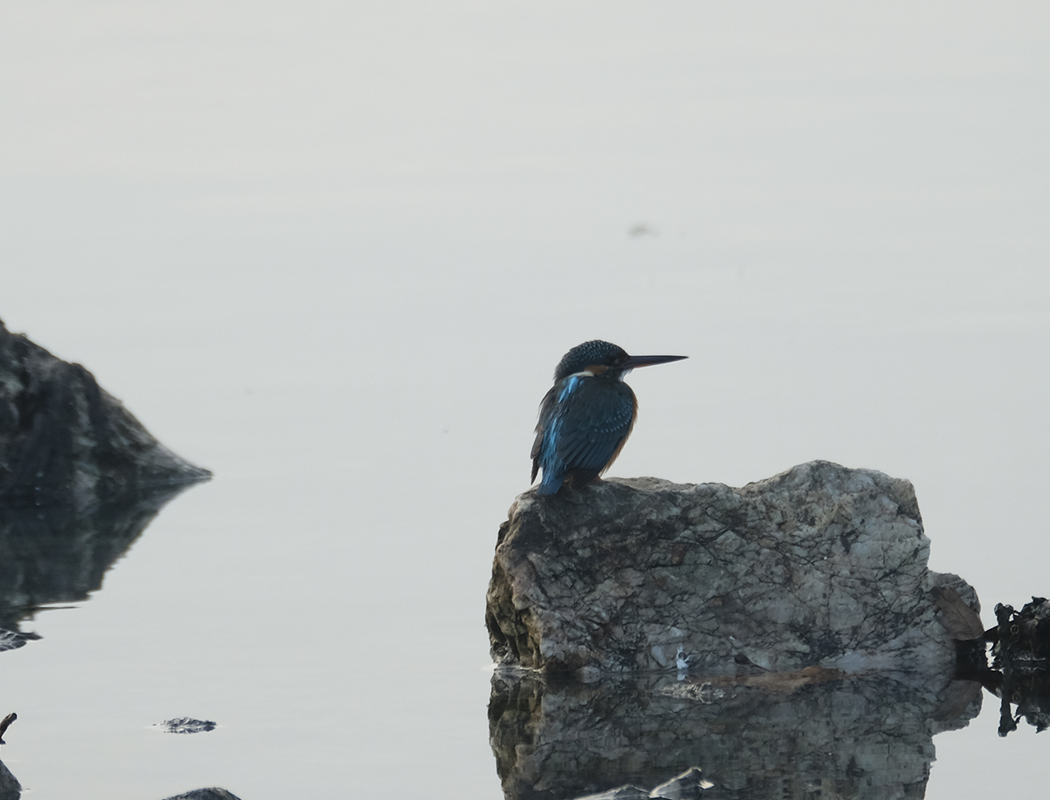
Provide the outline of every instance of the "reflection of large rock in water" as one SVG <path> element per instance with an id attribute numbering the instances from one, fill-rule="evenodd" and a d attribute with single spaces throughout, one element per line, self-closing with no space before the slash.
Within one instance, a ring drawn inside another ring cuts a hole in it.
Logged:
<path id="1" fill-rule="evenodd" d="M 84 510 L 100 503 L 124 502 L 175 486 L 207 479 L 210 473 L 187 462 L 164 447 L 113 397 L 99 387 L 89 372 L 80 365 L 63 362 L 23 336 L 9 333 L 0 321 L 0 507 L 57 505 Z"/>
<path id="2" fill-rule="evenodd" d="M 99 387 L 86 368 L 59 360 L 21 335 L 10 334 L 0 321 L 0 629 L 0 651 L 24 644 L 17 624 L 37 606 L 83 600 L 100 586 L 105 572 L 127 549 L 166 502 L 192 484 L 208 478 L 210 473 L 178 457 L 154 439 L 118 401 Z"/>
<path id="3" fill-rule="evenodd" d="M 130 547 L 166 503 L 187 487 L 182 486 L 124 503 L 99 505 L 87 512 L 75 512 L 67 508 L 10 509 L 0 506 L 0 628 L 16 633 L 20 621 L 40 606 L 81 601 L 100 588 L 105 573 Z M 3 650 L 20 645 L 17 635 Z"/>
<path id="4" fill-rule="evenodd" d="M 929 545 L 911 484 L 871 470 L 856 470 L 816 461 L 738 490 L 719 484 L 677 485 L 651 478 L 611 481 L 545 498 L 529 492 L 519 497 L 500 531 L 487 600 L 486 618 L 494 658 L 500 665 L 593 677 L 599 674 L 688 670 L 697 675 L 748 662 L 769 670 L 788 671 L 815 665 L 850 670 L 875 667 L 953 673 L 956 641 L 981 635 L 976 592 L 960 578 L 928 570 Z"/>
<path id="5" fill-rule="evenodd" d="M 934 753 L 933 734 L 964 726 L 980 710 L 980 684 L 906 675 L 844 675 L 816 668 L 796 673 L 771 673 L 682 680 L 667 676 L 590 683 L 547 679 L 535 674 L 499 672 L 493 677 L 490 707 L 490 740 L 507 800 L 563 800 L 630 784 L 648 788 L 696 765 L 715 786 L 702 794 L 712 800 L 766 798 L 923 798 Z"/>

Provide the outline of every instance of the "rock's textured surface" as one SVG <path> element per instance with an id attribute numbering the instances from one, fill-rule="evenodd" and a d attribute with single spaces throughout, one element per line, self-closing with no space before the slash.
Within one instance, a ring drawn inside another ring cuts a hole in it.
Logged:
<path id="1" fill-rule="evenodd" d="M 678 485 L 651 478 L 602 482 L 578 492 L 539 498 L 531 491 L 519 497 L 499 533 L 485 616 L 496 663 L 587 676 L 607 672 L 675 671 L 694 674 L 723 671 L 748 662 L 768 670 L 796 670 L 813 664 L 849 670 L 871 667 L 952 671 L 958 630 L 949 630 L 937 600 L 949 595 L 957 609 L 980 612 L 975 591 L 958 577 L 928 571 L 929 550 L 912 484 L 875 471 L 849 469 L 827 462 L 811 462 L 738 490 L 720 484 Z"/>
<path id="2" fill-rule="evenodd" d="M 207 479 L 211 474 L 177 456 L 153 438 L 119 401 L 100 388 L 89 372 L 80 365 L 63 362 L 23 336 L 9 333 L 0 321 L 0 507 L 58 505 L 81 509 L 100 503 L 131 500 L 158 489 Z"/>

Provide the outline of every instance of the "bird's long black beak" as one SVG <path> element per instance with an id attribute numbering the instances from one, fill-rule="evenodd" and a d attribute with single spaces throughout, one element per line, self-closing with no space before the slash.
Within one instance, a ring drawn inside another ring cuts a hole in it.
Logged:
<path id="1" fill-rule="evenodd" d="M 686 356 L 672 355 L 648 355 L 646 356 L 629 356 L 625 362 L 621 366 L 622 369 L 633 369 L 653 365 L 664 364 L 688 358 Z"/>

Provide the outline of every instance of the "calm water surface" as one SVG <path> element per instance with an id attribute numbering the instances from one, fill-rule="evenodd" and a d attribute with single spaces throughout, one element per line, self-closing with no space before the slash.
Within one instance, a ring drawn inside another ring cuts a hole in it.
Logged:
<path id="1" fill-rule="evenodd" d="M 817 457 L 913 480 L 932 545 L 932 568 L 961 574 L 977 588 L 990 626 L 994 604 L 1048 594 L 1045 510 L 1050 315 L 1047 10 L 1041 3 L 893 5 L 864 11 L 821 2 L 778 13 L 753 3 L 720 9 L 692 4 L 396 4 L 364 9 L 320 3 L 122 4 L 9 7 L 0 37 L 2 103 L 0 319 L 63 358 L 84 364 L 167 445 L 217 476 L 166 506 L 89 600 L 38 613 L 22 627 L 43 637 L 0 657 L 0 713 L 19 712 L 0 757 L 35 798 L 152 798 L 217 784 L 246 799 L 292 796 L 501 797 L 488 735 L 489 662 L 482 610 L 497 526 L 527 483 L 532 424 L 555 363 L 568 346 L 599 336 L 635 351 L 688 353 L 681 366 L 632 375 L 642 417 L 612 474 L 741 485 Z M 1028 728 L 999 740 L 996 698 L 985 697 L 985 713 L 962 730 L 939 734 L 926 797 L 1042 797 L 1046 739 Z M 218 721 L 216 732 L 180 737 L 158 733 L 153 724 L 182 714 Z"/>

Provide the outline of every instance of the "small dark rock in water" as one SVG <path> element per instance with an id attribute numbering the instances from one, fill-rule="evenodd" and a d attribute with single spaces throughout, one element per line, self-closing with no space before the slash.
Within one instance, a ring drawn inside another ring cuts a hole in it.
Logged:
<path id="1" fill-rule="evenodd" d="M 153 492 L 208 479 L 211 473 L 182 459 L 160 444 L 118 400 L 102 389 L 84 367 L 62 361 L 24 336 L 10 333 L 0 321 L 0 507 L 64 506 L 82 510 L 103 503 L 133 500 Z"/>
<path id="2" fill-rule="evenodd" d="M 1050 603 L 1045 598 L 1034 597 L 1018 612 L 1010 605 L 998 604 L 995 609 L 998 626 L 988 633 L 993 641 L 994 668 L 1001 669 L 1001 673 L 987 673 L 995 677 L 995 690 L 1001 700 L 999 735 L 1004 736 L 1017 729 L 1019 721 L 1022 717 L 1039 732 L 1050 728 Z"/>
<path id="3" fill-rule="evenodd" d="M 928 570 L 929 547 L 912 484 L 872 470 L 851 469 L 819 460 L 739 489 L 718 484 L 678 485 L 652 478 L 606 481 L 563 496 L 539 497 L 533 489 L 518 497 L 499 533 L 487 600 L 486 619 L 493 657 L 500 666 L 530 668 L 549 673 L 573 673 L 587 680 L 602 673 L 676 672 L 698 674 L 750 663 L 766 670 L 791 671 L 814 665 L 840 670 L 885 669 L 954 672 L 957 642 L 981 630 L 976 592 L 958 576 Z"/>
<path id="4" fill-rule="evenodd" d="M 181 734 L 190 734 L 210 731 L 216 728 L 216 723 L 212 721 L 202 720 L 186 717 L 165 720 L 160 724 L 165 732 Z"/>
<path id="5" fill-rule="evenodd" d="M 239 800 L 241 799 L 225 789 L 215 787 L 195 790 L 190 792 L 167 798 L 165 800 Z"/>
<path id="6" fill-rule="evenodd" d="M 994 608 L 998 623 L 995 633 L 996 642 L 993 652 L 995 656 L 995 666 L 1005 669 L 1033 671 L 1050 669 L 1050 604 L 1045 598 L 1033 597 L 1032 602 L 1027 604 L 1018 613 L 1011 605 L 999 604 Z"/>

